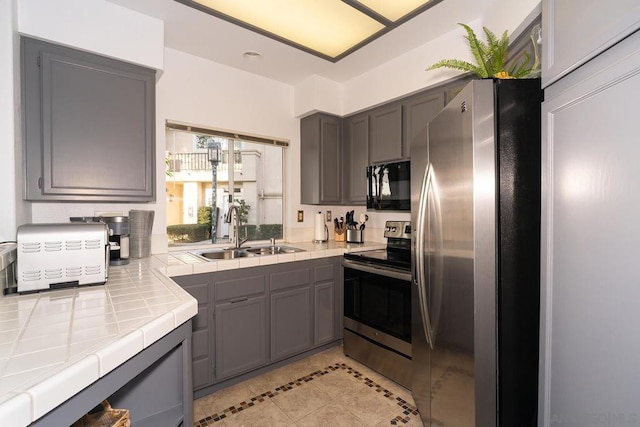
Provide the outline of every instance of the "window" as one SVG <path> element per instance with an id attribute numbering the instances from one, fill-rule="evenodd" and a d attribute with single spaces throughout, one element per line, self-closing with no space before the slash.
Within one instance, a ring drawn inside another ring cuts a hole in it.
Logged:
<path id="1" fill-rule="evenodd" d="M 283 239 L 283 150 L 287 142 L 239 135 L 187 126 L 167 123 L 166 178 L 167 233 L 170 246 L 199 243 L 224 243 L 234 240 L 234 222 L 226 223 L 224 219 L 232 203 L 237 207 L 240 239 L 256 240 Z"/>

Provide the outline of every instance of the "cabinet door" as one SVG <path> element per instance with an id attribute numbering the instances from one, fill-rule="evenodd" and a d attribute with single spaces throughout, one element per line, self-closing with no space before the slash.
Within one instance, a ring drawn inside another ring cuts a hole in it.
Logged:
<path id="1" fill-rule="evenodd" d="M 315 285 L 314 290 L 314 345 L 321 345 L 330 342 L 334 340 L 336 327 L 335 322 L 335 286 L 334 282 L 327 282 Z"/>
<path id="2" fill-rule="evenodd" d="M 542 5 L 543 32 L 542 65 L 542 87 L 544 88 L 613 45 L 636 30 L 640 27 L 640 3 L 636 0 L 614 0 L 606 2 L 586 2 L 578 0 L 543 0 Z"/>
<path id="3" fill-rule="evenodd" d="M 341 139 L 341 119 L 329 116 L 321 118 L 321 162 L 320 169 L 321 175 L 320 179 L 321 191 L 321 203 L 325 204 L 330 203 L 340 204 L 341 200 L 341 156 L 342 152 Z"/>
<path id="4" fill-rule="evenodd" d="M 411 98 L 404 102 L 404 121 L 403 144 L 403 152 L 409 154 L 412 144 L 419 143 L 426 148 L 427 141 L 427 123 L 436 116 L 444 106 L 444 93 L 442 89 L 436 89 Z"/>
<path id="5" fill-rule="evenodd" d="M 155 71 L 108 58 L 26 38 L 22 38 L 22 66 L 24 137 L 26 168 L 26 200 L 107 201 L 143 202 L 155 200 Z"/>
<path id="6" fill-rule="evenodd" d="M 279 292 L 271 294 L 271 362 L 309 349 L 312 345 L 311 291 L 309 285 L 303 287 Z"/>
<path id="7" fill-rule="evenodd" d="M 210 317 L 211 313 L 209 309 L 210 274 L 201 274 L 197 275 L 183 276 L 171 278 L 177 283 L 198 301 L 198 313 L 194 318 L 192 324 L 192 365 L 193 387 L 196 390 L 210 385 L 212 381 L 213 373 L 211 368 L 213 364 L 213 351 L 210 346 L 212 342 L 211 338 Z"/>
<path id="8" fill-rule="evenodd" d="M 312 344 L 312 310 L 310 285 L 311 277 L 310 260 L 273 266 L 269 274 L 271 329 L 271 357 L 272 361 L 304 351 L 310 348 Z"/>
<path id="9" fill-rule="evenodd" d="M 341 186 L 342 135 L 341 118 L 321 113 L 301 119 L 301 204 L 340 204 L 342 199 Z"/>
<path id="10" fill-rule="evenodd" d="M 637 258 L 637 244 L 640 240 L 640 196 L 636 184 L 640 182 L 637 101 L 640 90 L 640 32 L 634 34 L 546 89 L 542 111 L 543 131 L 543 163 L 541 305 L 540 425 L 553 425 L 558 415 L 608 413 L 608 408 L 615 408 L 615 424 L 629 422 L 638 412 L 640 366 L 632 355 L 640 353 L 638 329 L 640 322 Z M 596 396 L 595 389 L 616 391 Z M 572 426 L 585 425 L 576 421 L 565 424 Z"/>
<path id="11" fill-rule="evenodd" d="M 353 205 L 366 205 L 366 193 L 367 185 L 366 170 L 369 160 L 369 118 L 368 113 L 364 113 L 344 119 L 344 137 L 343 141 L 344 145 L 343 180 L 343 200 L 344 204 Z"/>
<path id="12" fill-rule="evenodd" d="M 340 258 L 317 260 L 314 269 L 314 345 L 321 345 L 341 338 L 342 326 L 342 295 Z"/>
<path id="13" fill-rule="evenodd" d="M 370 115 L 371 124 L 370 139 L 370 160 L 372 164 L 400 160 L 405 157 L 408 157 L 408 153 L 403 153 L 402 134 L 402 105 L 398 103 L 386 106 L 373 110 Z"/>
<path id="14" fill-rule="evenodd" d="M 215 305 L 215 353 L 216 357 L 215 370 L 215 380 L 218 381 L 262 366 L 267 363 L 267 331 L 266 300 L 264 296 L 257 297 L 241 297 L 226 303 Z"/>

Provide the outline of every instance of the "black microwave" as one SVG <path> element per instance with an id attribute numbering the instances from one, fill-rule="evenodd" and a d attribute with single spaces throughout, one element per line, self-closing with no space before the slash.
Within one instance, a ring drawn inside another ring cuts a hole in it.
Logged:
<path id="1" fill-rule="evenodd" d="M 372 165 L 367 167 L 367 209 L 383 210 L 410 211 L 411 207 L 410 163 L 410 161 L 403 161 L 391 163 Z"/>

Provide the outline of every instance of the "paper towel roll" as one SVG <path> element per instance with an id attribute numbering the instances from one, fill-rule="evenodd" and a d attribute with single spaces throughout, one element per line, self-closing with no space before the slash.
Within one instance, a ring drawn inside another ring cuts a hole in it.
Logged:
<path id="1" fill-rule="evenodd" d="M 327 240 L 324 221 L 323 213 L 319 212 L 314 215 L 314 241 L 318 242 L 322 242 Z"/>

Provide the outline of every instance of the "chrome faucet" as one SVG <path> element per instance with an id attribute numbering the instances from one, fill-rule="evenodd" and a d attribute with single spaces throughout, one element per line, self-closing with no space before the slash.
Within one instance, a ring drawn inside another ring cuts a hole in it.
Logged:
<path id="1" fill-rule="evenodd" d="M 241 247 L 242 244 L 246 242 L 249 238 L 240 239 L 239 230 L 240 220 L 239 218 L 238 205 L 232 204 L 229 209 L 225 218 L 225 223 L 231 224 L 234 212 L 235 212 L 235 221 L 233 226 L 234 234 L 234 246 L 236 249 Z"/>

